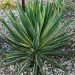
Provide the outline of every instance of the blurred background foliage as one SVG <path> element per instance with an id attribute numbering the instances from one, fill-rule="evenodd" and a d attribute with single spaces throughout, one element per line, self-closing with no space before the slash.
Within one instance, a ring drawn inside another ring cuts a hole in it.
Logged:
<path id="1" fill-rule="evenodd" d="M 12 9 L 16 9 L 16 0 L 0 0 L 0 9 L 6 9 L 11 8 Z M 75 11 L 75 0 L 65 0 L 67 6 L 67 10 L 70 11 Z M 55 0 L 50 0 L 53 1 Z M 22 0 L 18 0 L 20 1 Z M 29 1 L 30 0 L 28 0 L 28 1 Z M 46 1 L 47 0 L 45 0 L 45 1 Z"/>
<path id="2" fill-rule="evenodd" d="M 1 0 L 0 3 L 0 9 L 10 9 L 8 8 L 15 9 L 16 7 L 16 0 Z"/>

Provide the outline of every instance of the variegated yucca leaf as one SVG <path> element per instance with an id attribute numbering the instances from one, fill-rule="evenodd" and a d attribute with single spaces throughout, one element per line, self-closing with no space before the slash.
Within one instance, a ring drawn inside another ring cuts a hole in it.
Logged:
<path id="1" fill-rule="evenodd" d="M 71 52 L 67 52 L 63 50 L 62 49 L 67 45 L 69 41 L 71 36 L 73 36 L 73 34 L 70 34 L 65 31 L 65 29 L 69 26 L 72 21 L 73 20 L 69 20 L 71 19 L 65 21 L 63 25 L 61 25 L 61 22 L 63 17 L 65 13 L 65 9 L 64 5 L 60 4 L 60 0 L 58 0 L 58 3 L 48 3 L 50 2 L 45 3 L 44 4 L 42 0 L 35 0 L 32 2 L 30 1 L 28 5 L 24 8 L 26 8 L 25 13 L 23 10 L 20 4 L 21 3 L 17 3 L 17 8 L 19 16 L 19 17 L 18 21 L 16 17 L 10 9 L 8 14 L 8 12 L 5 12 L 8 17 L 10 20 L 12 24 L 12 28 L 4 19 L 0 19 L 3 24 L 8 30 L 10 34 L 9 36 L 5 37 L 8 44 L 10 44 L 13 49 L 12 50 L 5 53 L 4 58 L 2 61 L 2 63 L 5 62 L 7 63 L 2 65 L 2 66 L 13 65 L 17 63 L 21 64 L 21 68 L 20 69 L 19 74 L 25 70 L 27 68 L 32 68 L 33 70 L 33 75 L 37 75 L 37 73 L 38 67 L 39 67 L 41 75 L 44 75 L 44 71 L 43 66 L 44 68 L 44 62 L 46 61 L 51 65 L 57 68 L 64 70 L 62 65 L 61 65 L 57 63 L 57 59 L 62 58 L 67 58 L 71 56 Z"/>

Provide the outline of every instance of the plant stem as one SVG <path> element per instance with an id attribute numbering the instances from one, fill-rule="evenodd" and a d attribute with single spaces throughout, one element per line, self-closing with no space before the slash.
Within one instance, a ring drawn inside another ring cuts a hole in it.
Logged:
<path id="1" fill-rule="evenodd" d="M 40 70 L 38 66 L 37 67 L 37 75 L 41 74 L 40 73 Z"/>
<path id="2" fill-rule="evenodd" d="M 22 0 L 22 6 L 24 12 L 25 10 L 25 0 Z"/>

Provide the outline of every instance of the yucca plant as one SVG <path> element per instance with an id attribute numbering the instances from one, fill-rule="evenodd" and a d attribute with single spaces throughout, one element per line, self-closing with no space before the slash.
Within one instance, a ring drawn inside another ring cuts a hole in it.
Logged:
<path id="1" fill-rule="evenodd" d="M 50 2 L 45 3 L 44 4 L 42 0 L 33 0 L 33 2 L 30 1 L 28 5 L 25 8 L 25 13 L 22 8 L 22 7 L 19 2 L 17 5 L 17 6 L 19 17 L 18 21 L 17 19 L 11 10 L 9 10 L 9 14 L 7 11 L 6 13 L 10 20 L 12 24 L 12 28 L 4 19 L 0 19 L 3 24 L 8 30 L 10 34 L 4 38 L 6 38 L 6 43 L 7 43 L 12 46 L 12 50 L 5 53 L 4 58 L 1 63 L 5 62 L 6 63 L 1 65 L 4 66 L 6 66 L 13 65 L 17 63 L 19 63 L 21 66 L 20 70 L 18 74 L 19 74 L 25 71 L 25 69 L 31 68 L 33 71 L 33 75 L 45 75 L 44 70 L 44 63 L 46 60 L 47 64 L 50 64 L 50 66 L 53 66 L 60 69 L 64 70 L 63 66 L 59 64 L 57 60 L 60 58 L 66 58 L 70 59 L 72 56 L 74 52 L 73 51 L 67 52 L 64 50 L 62 50 L 68 43 L 70 39 L 70 37 L 74 34 L 67 33 L 65 30 L 68 25 L 73 21 L 71 20 L 66 20 L 64 23 L 64 25 L 61 25 L 61 22 L 63 17 L 65 13 L 65 8 L 63 7 L 62 6 L 59 12 L 59 10 L 58 3 L 48 3 Z M 59 0 L 58 1 L 59 3 Z"/>

